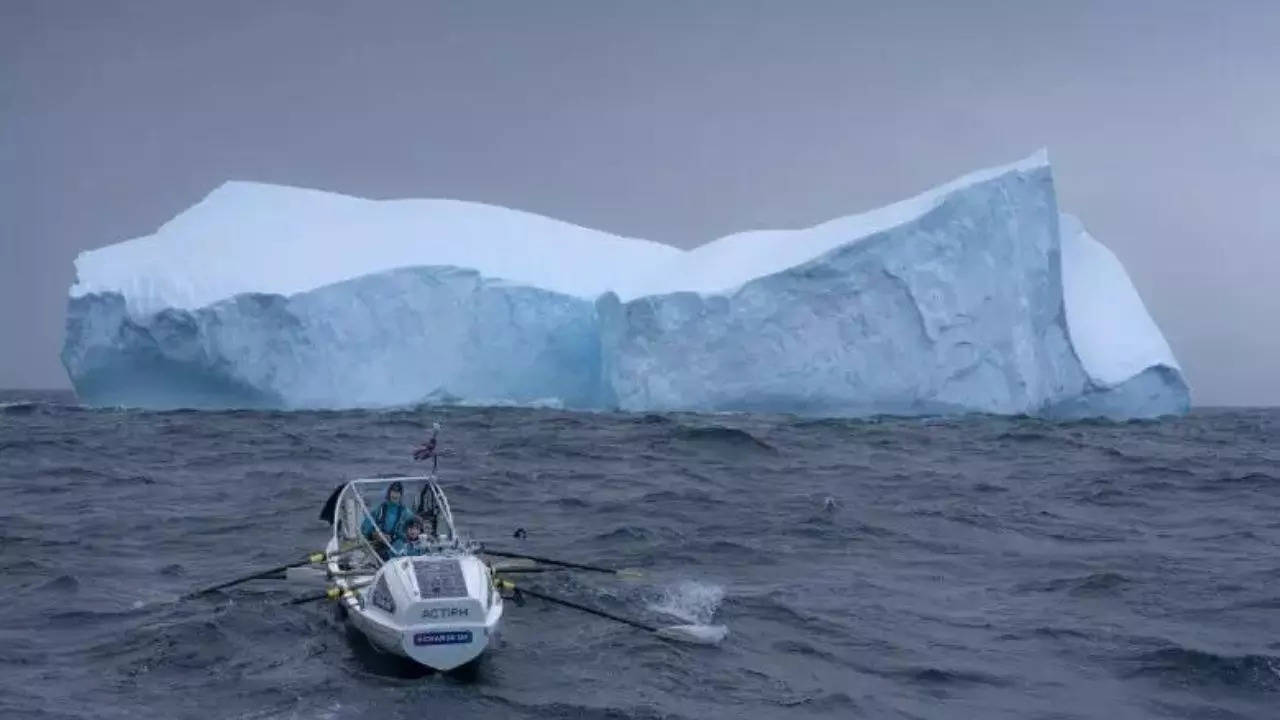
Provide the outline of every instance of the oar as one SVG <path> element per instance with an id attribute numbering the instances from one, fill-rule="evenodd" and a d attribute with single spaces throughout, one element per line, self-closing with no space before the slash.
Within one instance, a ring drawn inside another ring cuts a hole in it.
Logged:
<path id="1" fill-rule="evenodd" d="M 489 549 L 485 548 L 481 553 L 498 557 L 532 560 L 536 562 L 568 568 L 624 576 L 638 577 L 642 574 L 636 570 L 622 570 L 558 560 L 537 556 Z"/>
<path id="2" fill-rule="evenodd" d="M 553 603 L 640 629 L 670 640 L 695 644 L 712 645 L 717 644 L 727 635 L 727 629 L 723 626 L 695 625 L 655 626 L 633 619 L 624 617 L 530 589 L 523 586 L 518 588 L 511 582 L 504 580 L 498 580 L 503 589 L 515 591 Z"/>
<path id="3" fill-rule="evenodd" d="M 254 580 L 267 578 L 278 573 L 287 571 L 289 569 L 322 562 L 330 557 L 323 552 L 309 554 L 304 560 L 286 564 L 260 571 L 190 593 L 182 597 L 181 600 L 187 600 L 216 591 Z M 348 547 L 340 549 L 339 554 L 346 552 L 353 548 Z"/>

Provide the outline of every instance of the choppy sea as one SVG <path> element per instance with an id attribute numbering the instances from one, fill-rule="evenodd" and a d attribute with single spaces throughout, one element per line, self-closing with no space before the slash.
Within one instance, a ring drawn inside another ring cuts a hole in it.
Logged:
<path id="1" fill-rule="evenodd" d="M 999 417 L 827 420 L 761 415 L 619 414 L 500 408 L 428 408 L 375 412 L 160 412 L 81 408 L 68 394 L 0 393 L 0 644 L 0 717 L 9 718 L 1054 718 L 1280 718 L 1280 410 L 1203 410 L 1162 422 L 1063 424 Z M 462 530 L 495 547 L 644 571 L 639 579 L 544 574 L 529 585 L 653 623 L 703 622 L 726 625 L 730 633 L 717 648 L 681 645 L 532 599 L 522 608 L 509 603 L 501 638 L 470 678 L 423 674 L 374 652 L 324 605 L 283 606 L 316 589 L 268 579 L 183 603 L 186 591 L 319 550 L 327 533 L 317 514 L 334 485 L 349 478 L 421 472 L 410 456 L 434 420 L 442 423 L 440 476 Z"/>

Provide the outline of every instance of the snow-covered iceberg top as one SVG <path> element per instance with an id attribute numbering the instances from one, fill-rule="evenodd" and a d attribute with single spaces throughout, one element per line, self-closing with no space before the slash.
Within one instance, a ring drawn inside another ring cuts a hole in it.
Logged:
<path id="1" fill-rule="evenodd" d="M 315 190 L 247 182 L 228 182 L 150 235 L 82 253 L 75 261 L 77 281 L 71 289 L 71 297 L 108 292 L 121 293 L 135 314 L 166 308 L 196 309 L 242 293 L 292 295 L 369 274 L 413 266 L 451 266 L 475 269 L 487 276 L 587 298 L 625 285 L 635 268 L 646 268 L 681 253 L 675 248 L 655 242 L 625 238 L 530 213 L 477 203 L 442 199 L 368 200 Z"/>
<path id="2" fill-rule="evenodd" d="M 1181 370 L 1118 260 L 1069 216 L 1060 216 L 1047 155 L 1043 150 L 1019 162 L 973 173 L 890 206 L 801 229 L 737 233 L 686 251 L 514 210 L 455 200 L 365 200 L 319 191 L 241 182 L 227 183 L 153 234 L 81 254 L 69 305 L 63 360 L 79 395 L 88 402 L 145 405 L 312 407 L 382 406 L 426 401 L 543 404 L 639 410 L 761 410 L 841 415 L 972 411 L 1070 416 L 1144 417 L 1185 411 L 1190 401 Z"/>
<path id="3" fill-rule="evenodd" d="M 656 242 L 623 237 L 527 212 L 472 202 L 444 199 L 369 200 L 316 190 L 241 181 L 228 182 L 150 235 L 81 253 L 75 262 L 77 280 L 70 290 L 71 297 L 108 292 L 120 293 L 136 315 L 167 308 L 194 309 L 243 293 L 292 295 L 365 275 L 414 266 L 451 266 L 473 269 L 487 276 L 590 300 L 610 290 L 623 299 L 681 291 L 717 293 L 730 291 L 751 280 L 810 260 L 835 247 L 923 216 L 954 191 L 1004 174 L 1048 165 L 1047 151 L 1042 150 L 1019 162 L 970 174 L 906 200 L 868 212 L 842 217 L 807 229 L 754 231 L 732 234 L 687 251 Z"/>

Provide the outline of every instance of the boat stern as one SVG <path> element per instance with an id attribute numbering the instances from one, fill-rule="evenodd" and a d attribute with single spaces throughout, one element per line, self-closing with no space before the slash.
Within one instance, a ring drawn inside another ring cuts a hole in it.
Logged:
<path id="1" fill-rule="evenodd" d="M 488 567 L 474 555 L 428 555 L 395 559 L 385 564 L 367 595 L 366 617 L 382 626 L 376 634 L 382 636 L 384 649 L 401 654 L 425 666 L 442 671 L 454 669 L 477 658 L 495 637 L 503 609 L 501 597 L 494 588 Z"/>

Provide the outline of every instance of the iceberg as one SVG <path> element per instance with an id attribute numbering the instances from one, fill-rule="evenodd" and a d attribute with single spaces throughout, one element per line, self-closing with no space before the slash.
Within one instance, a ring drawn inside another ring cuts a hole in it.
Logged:
<path id="1" fill-rule="evenodd" d="M 1191 400 L 1181 369 L 1118 259 L 1073 217 L 1060 214 L 1046 152 L 1009 165 L 976 172 L 897 204 L 804 229 L 741 232 L 687 251 L 504 208 L 452 200 L 367 200 L 312 190 L 242 182 L 227 183 L 150 235 L 83 253 L 76 260 L 76 281 L 70 291 L 62 359 L 79 397 L 89 404 L 158 407 L 344 408 L 439 403 L 547 405 L 586 409 L 728 411 L 745 410 L 843 416 L 977 412 L 1036 415 L 1054 419 L 1155 417 L 1186 412 Z"/>

